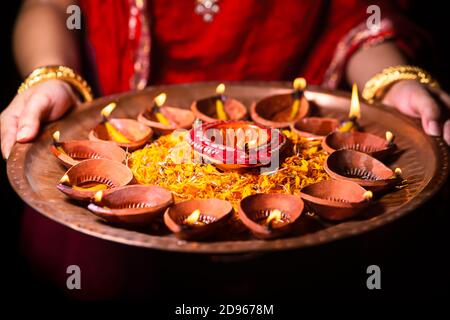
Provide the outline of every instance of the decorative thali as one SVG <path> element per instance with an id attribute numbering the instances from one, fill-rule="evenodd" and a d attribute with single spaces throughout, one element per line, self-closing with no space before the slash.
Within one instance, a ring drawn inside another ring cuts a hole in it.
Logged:
<path id="1" fill-rule="evenodd" d="M 69 227 L 84 233 L 104 239 L 130 245 L 172 251 L 204 253 L 237 253 L 282 250 L 311 246 L 362 233 L 386 224 L 412 211 L 426 201 L 442 186 L 448 175 L 448 147 L 439 139 L 428 137 L 416 122 L 382 105 L 371 105 L 361 104 L 362 116 L 359 123 L 365 132 L 383 137 L 386 131 L 395 132 L 395 143 L 400 151 L 389 163 L 390 168 L 401 168 L 403 178 L 407 180 L 407 184 L 396 191 L 384 194 L 371 206 L 365 208 L 357 218 L 337 223 L 322 219 L 314 214 L 303 214 L 295 232 L 290 236 L 268 240 L 257 239 L 247 232 L 233 236 L 204 241 L 196 241 L 178 238 L 163 228 L 127 229 L 108 224 L 79 204 L 70 200 L 55 188 L 66 170 L 56 159 L 49 150 L 52 143 L 52 134 L 57 130 L 63 133 L 64 140 L 75 140 L 86 139 L 91 131 L 101 121 L 100 110 L 111 101 L 118 103 L 114 116 L 136 119 L 148 106 L 156 95 L 163 91 L 167 94 L 169 105 L 189 110 L 193 101 L 201 100 L 211 95 L 217 83 L 202 83 L 148 88 L 142 91 L 98 99 L 81 107 L 61 120 L 47 126 L 37 140 L 33 143 L 16 145 L 8 161 L 8 176 L 13 187 L 25 202 L 44 215 Z M 270 96 L 282 95 L 291 91 L 289 83 L 227 83 L 227 94 L 238 100 L 250 110 L 254 103 Z M 309 86 L 305 95 L 310 104 L 319 111 L 321 117 L 345 119 L 350 105 L 350 95 L 342 92 L 331 92 Z"/>

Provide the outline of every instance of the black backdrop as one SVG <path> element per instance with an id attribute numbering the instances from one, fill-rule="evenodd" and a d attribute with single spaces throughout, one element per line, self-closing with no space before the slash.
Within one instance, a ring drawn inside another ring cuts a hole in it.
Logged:
<path id="1" fill-rule="evenodd" d="M 318 298 L 323 297 L 352 299 L 365 297 L 380 298 L 411 298 L 440 296 L 448 292 L 449 284 L 448 271 L 450 266 L 446 258 L 448 254 L 449 198 L 448 183 L 445 189 L 420 210 L 388 226 L 364 235 L 316 248 L 282 254 L 276 254 L 269 258 L 263 258 L 241 265 L 233 265 L 217 266 L 217 272 L 229 273 L 240 272 L 250 273 L 264 265 L 269 266 L 275 260 L 306 274 L 296 280 L 288 279 L 284 285 L 273 290 L 270 295 L 265 292 L 253 293 L 256 297 L 274 299 L 283 295 L 294 287 L 299 289 L 295 296 Z M 27 263 L 20 253 L 19 246 L 20 222 L 23 204 L 10 187 L 6 176 L 4 160 L 1 164 L 0 192 L 2 199 L 0 232 L 2 236 L 2 278 L 3 290 L 13 297 L 32 298 L 65 298 L 59 292 L 33 271 L 33 266 Z M 411 19 L 428 31 L 432 36 L 436 46 L 435 56 L 439 63 L 423 62 L 449 90 L 450 66 L 449 62 L 450 50 L 448 39 L 448 11 L 440 7 L 442 2 L 418 1 L 412 3 L 412 7 L 407 13 Z M 19 3 L 15 1 L 8 1 L 9 9 L 3 4 L 1 15 L 1 33 L 0 72 L 1 78 L 0 109 L 5 108 L 14 95 L 21 80 L 16 70 L 11 50 L 12 29 Z M 370 292 L 364 287 L 365 269 L 369 264 L 378 264 L 386 271 L 383 275 L 383 289 L 378 292 Z M 209 296 L 221 298 L 220 291 L 210 291 L 207 284 L 196 284 L 195 292 L 214 292 Z M 167 259 L 177 264 L 187 257 L 161 253 L 162 258 Z M 169 267 L 165 273 L 177 272 Z M 310 261 L 320 261 L 319 267 Z M 230 290 L 236 294 L 239 290 L 237 283 L 237 289 Z M 178 293 L 183 296 L 182 288 Z M 190 288 L 187 283 L 183 288 Z"/>

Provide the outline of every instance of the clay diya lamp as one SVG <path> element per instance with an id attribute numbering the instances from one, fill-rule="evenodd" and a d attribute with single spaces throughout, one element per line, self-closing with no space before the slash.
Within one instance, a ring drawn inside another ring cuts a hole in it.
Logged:
<path id="1" fill-rule="evenodd" d="M 291 130 L 301 137 L 305 138 L 309 140 L 320 140 L 324 138 L 330 133 L 334 131 L 338 128 L 340 124 L 338 120 L 333 118 L 309 117 L 301 119 L 291 126 Z"/>
<path id="2" fill-rule="evenodd" d="M 159 135 L 165 135 L 170 133 L 177 129 L 190 129 L 195 119 L 194 115 L 192 111 L 168 106 L 165 106 L 166 97 L 166 93 L 162 93 L 156 97 L 155 96 L 154 102 L 151 107 L 138 115 L 138 121 L 143 124 L 152 128 L 155 133 Z"/>
<path id="3" fill-rule="evenodd" d="M 273 128 L 285 128 L 289 127 L 303 118 L 309 113 L 310 106 L 308 101 L 304 96 L 304 90 L 306 86 L 306 82 L 304 78 L 298 78 L 294 80 L 293 85 L 294 89 L 292 93 L 272 96 L 263 99 L 256 103 L 253 103 L 250 109 L 250 114 L 253 121 L 258 124 Z"/>
<path id="4" fill-rule="evenodd" d="M 84 160 L 91 159 L 107 159 L 116 161 L 121 163 L 125 162 L 127 155 L 124 150 L 114 144 L 108 142 L 85 140 L 73 140 L 60 142 L 60 131 L 55 131 L 53 135 L 53 143 L 51 147 L 51 151 L 66 168 L 69 168 Z"/>
<path id="5" fill-rule="evenodd" d="M 333 179 L 340 180 L 351 181 L 357 183 L 366 189 L 373 191 L 381 191 L 392 188 L 397 185 L 402 181 L 401 174 L 401 170 L 398 168 L 393 171 L 375 158 L 365 153 L 352 150 L 340 150 L 332 153 L 326 160 L 324 166 L 325 170 Z"/>
<path id="6" fill-rule="evenodd" d="M 157 218 L 162 216 L 164 212 L 169 206 L 173 204 L 173 197 L 170 191 L 161 187 L 156 186 L 138 185 L 130 185 L 107 190 L 101 190 L 96 192 L 93 199 L 93 202 L 88 205 L 88 209 L 96 215 L 113 224 L 128 226 L 141 226 L 148 225 Z"/>
<path id="7" fill-rule="evenodd" d="M 211 123 L 205 123 L 199 126 L 196 126 L 189 132 L 187 140 L 196 153 L 206 162 L 211 163 L 223 170 L 237 170 L 272 165 L 275 157 L 279 157 L 282 150 L 286 143 L 286 139 L 279 130 L 270 128 L 244 121 L 219 121 Z"/>
<path id="8" fill-rule="evenodd" d="M 332 221 L 340 221 L 349 219 L 355 216 L 368 206 L 373 196 L 372 192 L 364 189 L 358 184 L 354 182 L 342 180 L 328 180 L 312 184 L 302 189 L 300 195 L 307 205 L 322 218 Z"/>
<path id="9" fill-rule="evenodd" d="M 292 231 L 294 224 L 300 216 L 304 208 L 304 204 L 301 198 L 297 196 L 286 194 L 255 194 L 242 199 L 239 204 L 238 211 L 239 218 L 242 222 L 252 233 L 256 237 L 262 239 L 267 239 L 276 238 L 287 234 Z"/>
<path id="10" fill-rule="evenodd" d="M 133 180 L 133 175 L 131 171 L 127 166 L 116 161 L 105 159 L 89 159 L 81 162 L 71 167 L 64 175 L 57 186 L 57 188 L 68 196 L 76 200 L 87 201 L 94 197 L 95 193 L 100 190 L 104 190 L 127 185 Z"/>
<path id="11" fill-rule="evenodd" d="M 95 141 L 106 141 L 113 142 L 119 146 L 130 151 L 137 149 L 144 145 L 151 137 L 153 133 L 152 129 L 141 123 L 136 120 L 123 118 L 110 118 L 110 115 L 117 105 L 114 102 L 107 105 L 107 106 L 101 110 L 102 120 L 89 134 L 89 139 Z"/>
<path id="12" fill-rule="evenodd" d="M 331 133 L 323 139 L 322 146 L 325 151 L 329 153 L 339 150 L 354 150 L 368 154 L 378 159 L 383 159 L 389 156 L 395 151 L 396 147 L 394 141 L 394 135 L 389 131 L 386 132 L 386 140 L 380 137 L 369 133 L 355 131 L 353 132 L 341 132 L 337 131 Z"/>
<path id="13" fill-rule="evenodd" d="M 195 117 L 204 122 L 214 122 L 220 120 L 244 120 L 247 116 L 247 109 L 242 103 L 237 100 L 224 95 L 225 89 L 225 84 L 219 84 L 216 89 L 217 96 L 215 96 L 195 101 L 191 104 L 191 109 Z"/>
<path id="14" fill-rule="evenodd" d="M 196 240 L 205 238 L 215 233 L 220 228 L 224 226 L 233 213 L 232 205 L 228 201 L 217 199 L 196 199 L 177 203 L 167 209 L 164 215 L 164 221 L 166 225 L 175 235 L 178 238 L 186 240 Z"/>

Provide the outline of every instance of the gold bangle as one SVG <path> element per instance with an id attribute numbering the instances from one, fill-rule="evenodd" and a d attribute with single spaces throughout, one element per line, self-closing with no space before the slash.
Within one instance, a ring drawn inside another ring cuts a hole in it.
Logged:
<path id="1" fill-rule="evenodd" d="M 400 65 L 398 66 L 390 67 L 386 68 L 372 78 L 366 83 L 362 92 L 362 97 L 370 103 L 372 103 L 376 100 L 381 100 L 387 89 L 395 83 L 402 80 L 417 80 L 421 83 L 429 86 L 433 88 L 439 88 L 438 82 L 427 72 L 419 67 L 406 65 Z"/>
<path id="2" fill-rule="evenodd" d="M 33 86 L 48 80 L 57 79 L 62 80 L 73 86 L 80 94 L 86 102 L 92 101 L 93 97 L 91 88 L 83 78 L 73 70 L 71 68 L 64 66 L 44 66 L 33 70 L 30 74 L 24 81 L 21 85 L 18 90 L 18 94 Z"/>

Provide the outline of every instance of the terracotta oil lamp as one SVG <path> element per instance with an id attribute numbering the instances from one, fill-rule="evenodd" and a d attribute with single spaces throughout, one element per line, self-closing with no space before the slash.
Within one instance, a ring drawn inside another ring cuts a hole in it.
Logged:
<path id="1" fill-rule="evenodd" d="M 336 130 L 339 126 L 339 120 L 332 118 L 310 117 L 306 117 L 302 119 L 291 125 L 291 130 L 301 137 L 305 138 L 309 140 L 320 140 L 324 138 L 330 133 Z"/>
<path id="2" fill-rule="evenodd" d="M 287 234 L 292 231 L 293 225 L 299 218 L 304 208 L 304 204 L 301 198 L 297 196 L 286 194 L 256 194 L 247 197 L 241 200 L 239 206 L 238 211 L 239 217 L 244 225 L 250 230 L 255 237 L 263 239 L 267 239 L 276 238 Z"/>
<path id="3" fill-rule="evenodd" d="M 138 115 L 138 121 L 143 124 L 152 128 L 155 133 L 159 135 L 166 135 L 177 129 L 190 129 L 195 119 L 194 115 L 192 111 L 173 107 L 164 105 L 166 98 L 166 93 L 162 93 L 156 97 L 155 96 L 154 102 L 151 107 Z"/>
<path id="4" fill-rule="evenodd" d="M 285 128 L 289 127 L 303 118 L 309 113 L 310 106 L 308 101 L 304 96 L 304 92 L 306 85 L 306 80 L 303 78 L 298 78 L 294 80 L 293 85 L 294 89 L 292 93 L 272 96 L 263 99 L 256 103 L 252 104 L 250 110 L 250 114 L 253 121 L 261 125 L 273 128 Z"/>
<path id="5" fill-rule="evenodd" d="M 157 218 L 162 216 L 164 212 L 169 206 L 173 204 L 173 197 L 170 191 L 158 186 L 136 185 L 128 185 L 108 190 L 101 190 L 96 192 L 93 199 L 93 202 L 88 205 L 88 209 L 96 215 L 113 224 L 131 226 L 142 226 L 147 225 Z"/>
<path id="6" fill-rule="evenodd" d="M 326 171 L 333 179 L 349 181 L 355 182 L 366 189 L 373 191 L 382 191 L 393 187 L 397 185 L 402 181 L 401 175 L 402 171 L 398 168 L 393 171 L 378 160 L 365 153 L 352 150 L 339 150 L 330 155 L 325 162 L 324 167 Z"/>
<path id="7" fill-rule="evenodd" d="M 77 164 L 81 161 L 89 159 L 108 159 L 124 163 L 127 156 L 126 152 L 122 149 L 114 144 L 109 142 L 85 140 L 80 140 L 60 141 L 60 132 L 56 130 L 53 134 L 53 143 L 51 147 L 51 151 L 66 168 L 69 168 Z"/>
<path id="8" fill-rule="evenodd" d="M 219 122 L 207 123 L 193 128 L 189 133 L 187 141 L 198 155 L 205 161 L 213 164 L 223 170 L 228 170 L 245 169 L 270 165 L 273 157 L 279 156 L 287 140 L 278 129 L 270 129 L 259 125 L 244 121 L 217 121 Z"/>
<path id="9" fill-rule="evenodd" d="M 386 138 L 384 139 L 378 136 L 369 133 L 353 131 L 355 132 L 340 132 L 336 131 L 329 134 L 322 142 L 322 146 L 325 151 L 329 153 L 339 150 L 354 150 L 366 153 L 378 159 L 383 159 L 395 152 L 396 146 L 393 141 L 395 136 L 389 131 L 386 132 Z"/>
<path id="10" fill-rule="evenodd" d="M 109 189 L 129 184 L 133 179 L 133 175 L 131 171 L 127 166 L 116 161 L 105 159 L 89 159 L 81 162 L 71 167 L 63 176 L 57 186 L 57 188 L 68 196 L 76 200 L 87 201 L 93 197 L 97 191 Z"/>
<path id="11" fill-rule="evenodd" d="M 196 199 L 194 200 L 189 200 L 177 203 L 167 209 L 164 215 L 164 221 L 166 225 L 178 238 L 186 240 L 199 240 L 214 234 L 218 229 L 225 225 L 234 212 L 232 206 L 228 201 L 217 199 Z"/>
<path id="12" fill-rule="evenodd" d="M 119 146 L 130 151 L 132 151 L 141 147 L 150 139 L 153 133 L 152 129 L 141 123 L 136 120 L 123 118 L 110 118 L 110 115 L 117 105 L 113 102 L 104 107 L 101 112 L 102 120 L 89 134 L 89 139 L 95 141 L 108 141 L 113 142 Z"/>
<path id="13" fill-rule="evenodd" d="M 214 122 L 220 120 L 244 120 L 247 116 L 247 109 L 242 103 L 237 100 L 224 95 L 225 89 L 225 85 L 221 83 L 217 86 L 216 91 L 217 95 L 215 96 L 195 101 L 191 104 L 191 109 L 194 114 L 194 116 L 204 122 Z"/>
<path id="14" fill-rule="evenodd" d="M 327 180 L 312 184 L 302 189 L 300 195 L 307 205 L 322 218 L 332 221 L 340 221 L 349 219 L 354 217 L 370 204 L 373 195 L 371 191 L 367 191 L 355 182 L 342 180 Z"/>

